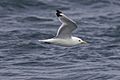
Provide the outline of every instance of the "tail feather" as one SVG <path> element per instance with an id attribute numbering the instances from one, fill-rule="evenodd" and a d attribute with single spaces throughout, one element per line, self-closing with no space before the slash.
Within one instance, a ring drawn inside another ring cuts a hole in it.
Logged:
<path id="1" fill-rule="evenodd" d="M 42 43 L 48 44 L 52 44 L 51 43 L 45 40 L 37 40 L 40 41 Z"/>

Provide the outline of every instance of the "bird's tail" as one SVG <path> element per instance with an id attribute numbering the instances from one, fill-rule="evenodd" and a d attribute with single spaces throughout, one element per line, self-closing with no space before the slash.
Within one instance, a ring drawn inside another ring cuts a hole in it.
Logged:
<path id="1" fill-rule="evenodd" d="M 51 44 L 51 43 L 46 40 L 37 40 L 42 43 Z"/>

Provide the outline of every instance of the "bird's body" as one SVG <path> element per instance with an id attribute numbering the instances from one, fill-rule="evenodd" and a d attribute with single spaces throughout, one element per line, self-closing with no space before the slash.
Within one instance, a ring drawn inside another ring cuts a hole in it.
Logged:
<path id="1" fill-rule="evenodd" d="M 87 43 L 81 39 L 77 37 L 72 36 L 72 31 L 76 29 L 77 27 L 76 23 L 61 12 L 62 11 L 57 10 L 57 13 L 56 14 L 58 18 L 62 24 L 59 28 L 55 37 L 50 39 L 42 40 L 38 40 L 41 42 L 43 42 L 57 45 L 64 46 L 69 47 L 67 46 L 72 46 L 83 43 Z"/>
<path id="2" fill-rule="evenodd" d="M 71 36 L 73 37 L 65 39 L 59 38 L 53 38 L 44 40 L 40 40 L 38 41 L 44 42 L 49 44 L 53 44 L 63 46 L 69 47 L 72 46 L 79 44 L 78 43 L 79 38 Z"/>

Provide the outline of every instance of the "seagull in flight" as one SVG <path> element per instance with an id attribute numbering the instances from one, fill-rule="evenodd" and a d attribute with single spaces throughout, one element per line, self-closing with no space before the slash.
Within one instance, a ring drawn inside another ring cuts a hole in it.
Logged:
<path id="1" fill-rule="evenodd" d="M 79 38 L 74 36 L 72 36 L 72 33 L 77 27 L 76 23 L 71 19 L 69 18 L 59 10 L 56 10 L 56 14 L 59 20 L 62 24 L 59 28 L 57 32 L 56 36 L 50 39 L 40 40 L 38 41 L 50 44 L 58 45 L 62 46 L 69 47 L 81 44 L 85 44 L 86 42 Z"/>

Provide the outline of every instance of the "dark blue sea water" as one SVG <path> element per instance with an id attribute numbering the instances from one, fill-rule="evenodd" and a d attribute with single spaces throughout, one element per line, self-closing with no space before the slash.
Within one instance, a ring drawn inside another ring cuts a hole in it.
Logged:
<path id="1" fill-rule="evenodd" d="M 0 0 L 0 80 L 120 80 L 120 0 Z M 37 41 L 40 39 L 44 39 L 51 38 L 55 36 L 57 30 L 61 24 L 57 18 L 55 14 L 56 9 L 63 11 L 66 15 L 73 19 L 77 24 L 78 26 L 77 30 L 72 34 L 79 37 L 88 42 L 88 44 L 70 47 L 71 48 L 67 48 L 59 46 L 46 44 L 42 44 Z"/>

